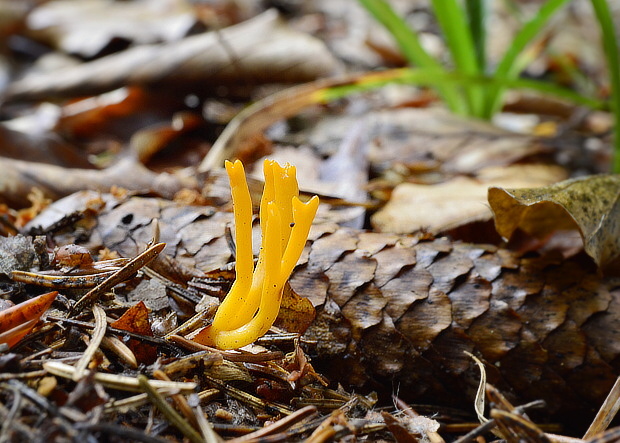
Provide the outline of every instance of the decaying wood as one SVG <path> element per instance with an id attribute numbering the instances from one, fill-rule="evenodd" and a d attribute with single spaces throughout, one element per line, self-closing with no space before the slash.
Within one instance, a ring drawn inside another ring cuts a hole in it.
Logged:
<path id="1" fill-rule="evenodd" d="M 586 255 L 566 260 L 557 255 L 523 256 L 495 246 L 457 243 L 444 239 L 427 240 L 346 229 L 326 222 L 314 225 L 309 243 L 290 281 L 294 290 L 310 299 L 317 309 L 317 317 L 304 336 L 316 342 L 314 363 L 325 362 L 322 373 L 350 385 L 381 388 L 387 393 L 395 392 L 407 401 L 440 403 L 471 408 L 478 379 L 478 369 L 465 351 L 475 354 L 485 362 L 488 380 L 516 403 L 543 398 L 548 404 L 546 411 L 566 422 L 585 427 L 611 388 L 620 369 L 620 279 L 600 277 Z M 150 239 L 152 219 L 159 219 L 160 240 L 168 244 L 164 252 L 185 265 L 206 271 L 221 267 L 233 259 L 225 233 L 231 214 L 199 207 L 187 207 L 155 199 L 133 198 L 101 214 L 90 238 L 128 257 L 136 254 Z"/>

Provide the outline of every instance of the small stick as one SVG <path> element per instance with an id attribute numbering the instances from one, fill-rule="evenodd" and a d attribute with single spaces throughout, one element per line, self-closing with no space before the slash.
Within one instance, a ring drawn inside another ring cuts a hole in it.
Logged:
<path id="1" fill-rule="evenodd" d="M 141 341 L 151 343 L 158 346 L 163 346 L 175 352 L 181 353 L 181 349 L 170 342 L 164 339 L 156 337 L 151 337 L 133 332 L 111 327 L 112 326 L 107 325 L 107 331 L 118 335 L 131 337 Z M 58 317 L 50 315 L 46 317 L 48 321 L 53 321 L 61 323 L 65 323 L 81 327 L 93 329 L 95 325 L 91 323 L 74 319 Z"/>
<path id="2" fill-rule="evenodd" d="M 77 381 L 84 377 L 86 369 L 97 350 L 98 350 L 105 335 L 106 329 L 106 324 L 107 324 L 105 311 L 100 306 L 96 305 L 93 308 L 93 313 L 95 320 L 95 327 L 92 334 L 90 342 L 83 354 L 75 366 L 75 371 L 72 377 L 74 381 Z"/>
<path id="3" fill-rule="evenodd" d="M 620 377 L 618 377 L 612 388 L 593 421 L 582 439 L 586 440 L 607 429 L 610 423 L 616 415 L 620 407 Z"/>
<path id="4" fill-rule="evenodd" d="M 94 372 L 94 380 L 109 388 L 133 392 L 138 392 L 142 391 L 137 378 L 113 374 L 109 374 Z M 44 368 L 48 373 L 65 378 L 72 379 L 76 369 L 75 367 L 62 363 L 54 361 L 49 361 L 42 364 Z M 151 380 L 150 385 L 157 389 L 178 390 L 178 391 L 192 393 L 196 388 L 196 383 L 192 382 L 169 382 L 158 380 Z"/>
<path id="5" fill-rule="evenodd" d="M 489 431 L 494 428 L 497 424 L 496 420 L 493 418 L 477 427 L 465 435 L 456 440 L 455 443 L 467 443 L 474 440 L 479 436 Z M 514 408 L 513 412 L 517 414 L 523 414 L 527 409 L 534 408 L 539 408 L 544 406 L 544 402 L 540 400 L 537 400 Z"/>
<path id="6" fill-rule="evenodd" d="M 47 374 L 47 372 L 43 370 L 39 370 L 35 371 L 20 373 L 0 373 L 0 382 L 16 379 L 26 379 L 37 378 L 43 376 Z"/>
<path id="7" fill-rule="evenodd" d="M 205 416 L 200 405 L 196 405 L 194 409 L 195 415 L 197 419 L 199 428 L 205 443 L 219 443 L 224 440 L 216 433 L 211 425 Z"/>
<path id="8" fill-rule="evenodd" d="M 11 279 L 18 282 L 40 286 L 53 289 L 76 289 L 91 288 L 99 284 L 112 275 L 116 271 L 108 271 L 101 273 L 85 275 L 48 275 L 40 273 L 36 273 L 23 271 L 12 271 L 11 275 Z"/>
<path id="9" fill-rule="evenodd" d="M 149 398 L 169 421 L 175 426 L 193 443 L 204 443 L 199 433 L 173 409 L 151 384 L 147 377 L 141 374 L 137 379 L 142 389 L 145 391 Z"/>
<path id="10" fill-rule="evenodd" d="M 142 253 L 132 259 L 124 266 L 86 294 L 73 306 L 69 313 L 69 318 L 77 315 L 87 307 L 95 303 L 103 293 L 109 290 L 118 284 L 126 280 L 140 269 L 149 263 L 162 252 L 166 245 L 165 243 L 158 243 L 146 249 L 143 253 Z"/>
<path id="11" fill-rule="evenodd" d="M 210 376 L 204 375 L 203 377 L 211 384 L 228 393 L 232 397 L 251 406 L 268 411 L 271 409 L 276 411 L 284 415 L 289 415 L 294 412 L 288 408 L 272 403 L 265 402 L 259 398 L 254 396 L 234 387 L 220 381 Z"/>
<path id="12" fill-rule="evenodd" d="M 266 436 L 280 433 L 289 428 L 293 425 L 317 414 L 317 408 L 313 406 L 306 406 L 266 427 L 252 433 L 230 440 L 230 443 L 244 443 L 257 441 L 257 442 L 262 440 L 260 439 Z"/>
<path id="13" fill-rule="evenodd" d="M 177 407 L 189 421 L 194 428 L 198 428 L 198 421 L 192 409 L 189 405 L 185 397 L 181 394 L 172 394 L 172 398 L 174 402 Z M 159 380 L 167 381 L 171 381 L 167 374 L 161 370 L 157 369 L 158 370 L 153 371 L 153 377 Z"/>
<path id="14" fill-rule="evenodd" d="M 276 360 L 283 358 L 282 352 L 278 351 L 267 351 L 256 354 L 220 350 L 216 348 L 200 344 L 179 335 L 173 335 L 169 337 L 170 341 L 182 347 L 191 351 L 206 351 L 221 354 L 223 359 L 234 362 L 251 362 L 255 363 Z"/>

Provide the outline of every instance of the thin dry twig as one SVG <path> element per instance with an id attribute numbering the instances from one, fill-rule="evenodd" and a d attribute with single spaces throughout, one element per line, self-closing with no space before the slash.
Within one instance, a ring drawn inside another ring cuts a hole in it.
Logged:
<path id="1" fill-rule="evenodd" d="M 617 379 L 590 426 L 582 439 L 589 439 L 606 430 L 620 408 L 620 377 Z"/>
<path id="2" fill-rule="evenodd" d="M 200 405 L 196 405 L 194 409 L 198 424 L 200 430 L 205 443 L 220 443 L 223 441 L 219 436 L 213 429 L 210 423 L 206 418 L 204 413 Z"/>
<path id="3" fill-rule="evenodd" d="M 174 410 L 157 391 L 151 384 L 145 375 L 139 375 L 137 379 L 141 387 L 147 394 L 149 398 L 169 421 L 182 432 L 184 436 L 188 438 L 193 443 L 203 443 L 202 438 L 195 429 Z"/>
<path id="4" fill-rule="evenodd" d="M 105 335 L 107 322 L 106 319 L 106 313 L 99 305 L 93 305 L 93 314 L 95 321 L 95 327 L 92 334 L 89 345 L 87 347 L 82 356 L 75 366 L 75 371 L 72 377 L 74 381 L 77 381 L 84 377 L 86 369 L 91 361 L 97 350 L 98 350 Z"/>
<path id="5" fill-rule="evenodd" d="M 283 353 L 279 351 L 275 351 L 273 352 L 267 351 L 256 354 L 237 351 L 224 351 L 197 343 L 184 337 L 177 335 L 173 335 L 169 337 L 170 341 L 191 351 L 207 351 L 220 354 L 223 359 L 233 362 L 242 362 L 246 363 L 250 362 L 254 363 L 278 360 L 283 358 Z"/>
<path id="6" fill-rule="evenodd" d="M 86 308 L 96 302 L 103 293 L 110 290 L 116 285 L 123 282 L 140 269 L 149 263 L 162 252 L 166 245 L 165 243 L 158 243 L 146 249 L 143 253 L 142 253 L 132 259 L 124 266 L 86 294 L 73 306 L 69 313 L 69 318 L 78 314 Z"/>
<path id="7" fill-rule="evenodd" d="M 179 394 L 173 394 L 172 398 L 177 408 L 182 412 L 185 417 L 191 424 L 195 428 L 199 427 L 198 421 L 192 409 L 183 395 Z M 171 381 L 167 374 L 161 370 L 158 369 L 153 372 L 153 377 L 159 380 L 167 381 Z"/>
<path id="8" fill-rule="evenodd" d="M 171 352 L 179 353 L 182 351 L 176 346 L 170 342 L 161 338 L 148 336 L 129 331 L 116 328 L 107 325 L 107 331 L 111 333 L 117 334 L 122 336 L 126 336 L 161 347 L 168 348 Z M 78 320 L 52 316 L 47 316 L 47 320 L 62 323 L 66 323 L 70 325 L 74 325 L 80 327 L 92 329 L 96 326 L 91 323 Z"/>
<path id="9" fill-rule="evenodd" d="M 11 272 L 11 279 L 15 281 L 44 287 L 52 289 L 80 289 L 91 288 L 101 283 L 112 275 L 116 271 L 108 271 L 96 274 L 80 275 L 51 275 L 40 273 L 29 272 L 16 270 Z"/>
<path id="10" fill-rule="evenodd" d="M 135 392 L 141 392 L 140 385 L 137 378 L 113 374 L 95 373 L 94 376 L 95 381 L 107 387 L 120 390 Z M 197 385 L 193 382 L 169 382 L 158 380 L 153 380 L 149 383 L 156 389 L 177 390 L 181 392 L 185 392 L 190 393 L 195 391 Z M 65 378 L 72 379 L 77 368 L 66 364 L 54 361 L 43 363 L 44 368 L 48 373 Z"/>
<path id="11" fill-rule="evenodd" d="M 212 377 L 205 375 L 205 379 L 211 384 L 219 388 L 232 397 L 253 407 L 259 408 L 268 411 L 276 411 L 284 415 L 289 415 L 294 412 L 290 409 L 274 403 L 266 402 L 257 397 L 247 393 L 241 390 L 226 384 Z"/>
<path id="12" fill-rule="evenodd" d="M 467 443 L 473 441 L 478 437 L 490 431 L 497 426 L 497 422 L 493 417 L 491 419 L 477 427 L 463 436 L 456 440 L 455 443 Z M 518 414 L 522 414 L 528 409 L 544 407 L 545 403 L 541 400 L 537 400 L 514 408 L 512 412 Z"/>
<path id="13" fill-rule="evenodd" d="M 317 408 L 313 406 L 306 406 L 283 418 L 270 425 L 255 432 L 230 440 L 231 443 L 239 443 L 258 442 L 266 436 L 280 433 L 301 421 L 317 415 Z"/>

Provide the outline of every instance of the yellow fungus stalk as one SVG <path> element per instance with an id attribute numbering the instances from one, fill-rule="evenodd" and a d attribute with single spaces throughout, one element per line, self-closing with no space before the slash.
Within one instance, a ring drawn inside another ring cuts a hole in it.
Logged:
<path id="1" fill-rule="evenodd" d="M 273 324 L 279 311 L 283 289 L 304 248 L 312 222 L 318 208 L 319 201 L 316 195 L 306 203 L 300 201 L 295 167 L 290 165 L 281 166 L 274 161 L 266 160 L 264 164 L 265 185 L 260 206 L 260 217 L 262 240 L 258 261 L 254 269 L 252 250 L 252 204 L 242 163 L 238 160 L 233 163 L 226 161 L 226 169 L 230 179 L 234 213 L 236 252 L 236 278 L 231 289 L 219 308 L 211 325 L 200 331 L 194 339 L 199 343 L 225 349 L 234 349 L 251 343 L 266 333 Z"/>

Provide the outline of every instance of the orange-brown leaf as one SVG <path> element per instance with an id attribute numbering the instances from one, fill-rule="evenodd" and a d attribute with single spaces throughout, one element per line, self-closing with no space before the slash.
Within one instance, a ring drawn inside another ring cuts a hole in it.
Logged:
<path id="1" fill-rule="evenodd" d="M 39 296 L 19 304 L 0 312 L 0 344 L 5 343 L 10 347 L 14 346 L 18 342 L 31 330 L 43 314 L 50 306 L 58 294 L 57 290 Z"/>
<path id="2" fill-rule="evenodd" d="M 152 337 L 153 333 L 151 327 L 148 317 L 148 309 L 142 300 L 135 305 L 131 307 L 117 320 L 109 325 L 115 328 L 143 335 Z M 148 364 L 154 362 L 157 356 L 155 347 L 135 339 L 132 339 L 127 342 L 127 346 L 132 350 L 138 362 Z"/>

